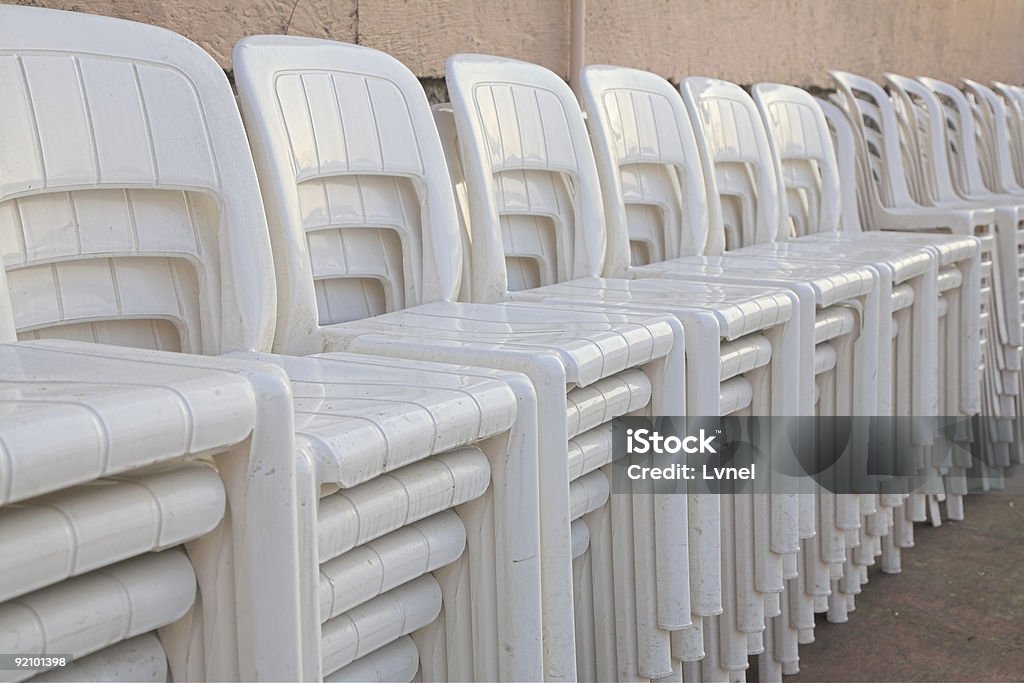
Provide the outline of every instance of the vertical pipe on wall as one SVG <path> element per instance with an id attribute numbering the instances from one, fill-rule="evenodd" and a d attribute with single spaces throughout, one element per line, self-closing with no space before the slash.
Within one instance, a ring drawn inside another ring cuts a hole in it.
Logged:
<path id="1" fill-rule="evenodd" d="M 585 32 L 586 0 L 570 0 L 570 37 L 569 82 L 576 95 L 580 97 L 579 82 L 579 74 L 585 63 Z"/>

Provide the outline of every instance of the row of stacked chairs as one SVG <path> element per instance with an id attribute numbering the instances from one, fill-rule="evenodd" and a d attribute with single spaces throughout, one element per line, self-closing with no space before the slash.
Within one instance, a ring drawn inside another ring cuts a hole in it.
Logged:
<path id="1" fill-rule="evenodd" d="M 887 76 L 888 92 L 869 80 L 836 71 L 837 94 L 826 102 L 793 87 L 687 78 L 678 89 L 653 73 L 593 65 L 580 74 L 580 100 L 557 75 L 536 65 L 481 55 L 454 55 L 445 68 L 451 103 L 431 108 L 414 74 L 382 51 L 328 41 L 280 36 L 247 37 L 234 50 L 235 93 L 212 57 L 181 36 L 151 26 L 82 14 L 4 5 L 0 9 L 0 580 L 0 651 L 74 662 L 47 670 L 0 670 L 0 680 L 617 680 L 742 681 L 754 657 L 761 681 L 799 671 L 799 645 L 813 641 L 816 613 L 846 622 L 873 564 L 896 573 L 917 522 L 963 519 L 963 497 L 973 488 L 1000 487 L 1005 468 L 1020 460 L 1024 167 L 1024 90 Z M 745 495 L 613 492 L 616 419 L 659 416 L 913 417 L 906 444 L 919 487 L 840 493 L 802 481 L 792 492 Z M 958 429 L 940 429 L 927 418 L 954 418 Z"/>

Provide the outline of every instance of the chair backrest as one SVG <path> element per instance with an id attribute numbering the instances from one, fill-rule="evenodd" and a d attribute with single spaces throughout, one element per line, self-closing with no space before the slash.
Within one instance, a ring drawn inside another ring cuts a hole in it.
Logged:
<path id="1" fill-rule="evenodd" d="M 460 301 L 469 302 L 473 301 L 471 289 L 472 277 L 470 254 L 472 250 L 472 237 L 470 233 L 468 194 L 459 148 L 458 133 L 455 124 L 454 113 L 449 102 L 431 106 L 455 197 L 459 230 L 462 248 L 462 256 L 461 285 L 457 296 Z"/>
<path id="2" fill-rule="evenodd" d="M 1024 92 L 1017 86 L 1013 86 L 993 80 L 992 85 L 993 90 L 1002 98 L 1008 117 L 1008 130 L 1010 137 L 1014 173 L 1018 184 L 1024 187 Z"/>
<path id="3" fill-rule="evenodd" d="M 784 205 L 779 193 L 780 172 L 771 151 L 766 131 L 756 106 L 750 96 L 737 85 L 721 80 L 691 76 L 680 83 L 680 90 L 694 127 L 698 145 L 706 153 L 705 182 L 716 189 L 721 222 L 725 233 L 725 248 L 729 249 L 786 238 L 789 230 L 784 230 Z"/>
<path id="4" fill-rule="evenodd" d="M 1016 193 L 1024 192 L 1024 188 L 1019 185 L 1014 173 L 1009 128 L 1009 115 L 1002 99 L 988 86 L 968 79 L 962 79 L 969 96 L 973 97 L 978 110 L 979 117 L 988 124 L 981 130 L 987 142 L 985 148 L 991 156 L 989 161 L 992 169 L 995 186 L 990 188 L 995 192 Z"/>
<path id="5" fill-rule="evenodd" d="M 918 167 L 928 196 L 916 197 L 920 204 L 931 204 L 935 202 L 957 201 L 959 197 L 953 178 L 947 132 L 947 121 L 943 107 L 933 92 L 920 81 L 897 74 L 887 73 L 884 77 L 894 96 L 902 103 L 905 110 L 917 125 L 915 131 L 917 136 Z"/>
<path id="6" fill-rule="evenodd" d="M 404 65 L 379 50 L 329 41 L 285 36 L 257 36 L 241 40 L 234 49 L 234 71 L 241 105 L 263 189 L 277 269 L 279 305 L 276 349 L 299 353 L 317 348 L 319 327 L 456 297 L 461 273 L 461 246 L 450 180 L 429 105 L 420 83 Z"/>
<path id="7" fill-rule="evenodd" d="M 922 77 L 916 80 L 933 94 L 935 100 L 942 108 L 948 153 L 948 159 L 953 183 L 959 193 L 965 195 L 990 192 L 985 176 L 985 168 L 980 155 L 978 143 L 979 134 L 975 113 L 963 92 L 951 84 L 934 79 Z"/>
<path id="8" fill-rule="evenodd" d="M 870 213 L 866 210 L 868 199 L 866 188 L 869 184 L 862 181 L 863 172 L 859 167 L 859 157 L 857 151 L 857 140 L 846 112 L 832 102 L 816 97 L 814 99 L 825 119 L 829 130 L 836 158 L 840 192 L 841 192 L 839 230 L 861 232 L 864 228 L 863 216 L 870 219 Z"/>
<path id="9" fill-rule="evenodd" d="M 181 36 L 156 27 L 85 14 L 5 5 L 0 9 L 0 250 L 7 273 L 18 338 L 59 337 L 198 353 L 270 348 L 275 304 L 271 257 L 258 185 L 238 111 L 224 73 L 208 54 Z"/>
<path id="10" fill-rule="evenodd" d="M 555 74 L 539 66 L 513 60 L 466 53 L 449 58 L 446 67 L 446 79 L 454 113 L 467 189 L 472 239 L 471 290 L 473 301 L 488 302 L 503 298 L 508 292 L 604 273 L 606 229 L 596 168 L 579 105 L 567 84 Z"/>
<path id="11" fill-rule="evenodd" d="M 702 164 L 691 122 L 678 92 L 664 78 L 648 72 L 613 66 L 593 65 L 582 69 L 580 87 L 601 185 L 609 236 L 606 260 L 606 273 L 611 274 L 609 265 L 643 265 L 689 255 L 723 252 L 724 235 L 720 222 L 710 234 L 709 198 Z M 611 236 L 628 234 L 628 245 Z M 627 246 L 628 254 L 618 253 Z"/>
<path id="12" fill-rule="evenodd" d="M 854 127 L 855 135 L 861 139 L 860 144 L 866 153 L 865 164 L 868 172 L 866 181 L 874 184 L 875 189 L 872 193 L 885 208 L 901 208 L 915 206 L 908 184 L 908 170 L 905 165 L 900 126 L 893 104 L 882 87 L 867 78 L 840 71 L 829 71 L 838 86 L 842 106 L 847 112 Z"/>
<path id="13" fill-rule="evenodd" d="M 838 231 L 841 217 L 841 195 L 839 170 L 831 135 L 825 117 L 814 98 L 804 90 L 792 86 L 770 83 L 761 83 L 752 87 L 752 96 L 761 113 L 773 152 L 781 168 L 781 181 L 786 198 L 786 207 L 790 222 L 797 235 Z"/>
<path id="14" fill-rule="evenodd" d="M 13 342 L 17 340 L 17 334 L 5 270 L 0 267 L 0 343 Z"/>

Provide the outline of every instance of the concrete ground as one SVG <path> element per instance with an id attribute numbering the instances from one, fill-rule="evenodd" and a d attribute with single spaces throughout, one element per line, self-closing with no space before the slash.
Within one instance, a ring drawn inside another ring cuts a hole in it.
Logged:
<path id="1" fill-rule="evenodd" d="M 829 624 L 820 616 L 813 644 L 800 647 L 800 674 L 785 678 L 786 683 L 826 682 L 953 681 L 1024 681 L 1024 467 L 1017 466 L 1008 476 L 1006 492 L 968 496 L 965 502 L 965 522 L 947 522 L 937 528 L 918 523 L 915 528 L 915 547 L 902 551 L 902 574 L 887 575 L 872 567 L 869 584 L 865 585 L 847 624 Z"/>

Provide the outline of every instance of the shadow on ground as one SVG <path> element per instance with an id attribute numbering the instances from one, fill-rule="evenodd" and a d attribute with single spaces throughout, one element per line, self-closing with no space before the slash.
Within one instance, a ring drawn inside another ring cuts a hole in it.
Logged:
<path id="1" fill-rule="evenodd" d="M 1009 474 L 1006 492 L 967 496 L 965 503 L 965 520 L 935 528 L 921 523 L 915 526 L 915 547 L 903 550 L 901 575 L 887 575 L 873 568 L 847 624 L 828 624 L 822 616 L 815 631 L 816 642 L 800 647 L 800 674 L 785 678 L 786 683 L 824 682 L 955 681 L 1024 681 L 1024 467 L 1017 466 Z"/>

